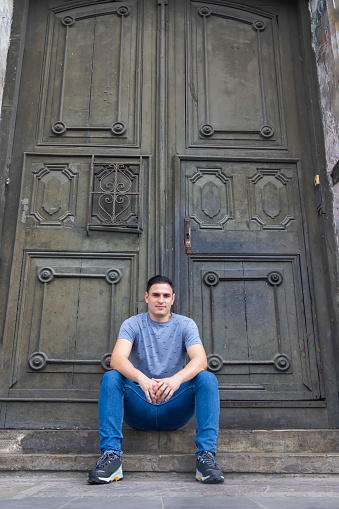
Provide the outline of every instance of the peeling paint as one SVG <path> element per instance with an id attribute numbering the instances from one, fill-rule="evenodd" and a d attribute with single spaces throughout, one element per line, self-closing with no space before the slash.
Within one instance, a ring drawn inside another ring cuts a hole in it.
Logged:
<path id="1" fill-rule="evenodd" d="M 7 54 L 9 45 L 13 6 L 13 0 L 0 0 L 0 111 L 1 109 L 2 98 L 5 76 Z"/>
<path id="2" fill-rule="evenodd" d="M 28 209 L 28 199 L 26 198 L 24 198 L 21 202 L 23 206 L 23 210 L 21 220 L 22 223 L 26 223 L 26 213 Z"/>
<path id="3" fill-rule="evenodd" d="M 319 81 L 321 105 L 325 138 L 325 145 L 327 164 L 328 183 L 332 191 L 334 226 L 338 249 L 339 247 L 339 183 L 334 183 L 331 176 L 334 167 L 338 164 L 339 158 L 339 95 L 338 91 L 339 73 L 339 42 L 337 38 L 337 33 L 339 25 L 339 10 L 331 0 L 310 0 L 309 5 L 311 16 L 311 28 L 313 40 L 313 46 L 317 63 L 318 81 Z M 338 256 L 338 266 L 339 264 L 339 254 Z"/>

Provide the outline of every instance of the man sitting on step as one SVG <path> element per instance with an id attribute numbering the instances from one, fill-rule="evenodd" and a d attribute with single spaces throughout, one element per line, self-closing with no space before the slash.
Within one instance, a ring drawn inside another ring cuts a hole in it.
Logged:
<path id="1" fill-rule="evenodd" d="M 166 277 L 158 275 L 148 281 L 145 300 L 148 305 L 148 312 L 133 316 L 123 322 L 111 358 L 112 371 L 108 371 L 102 378 L 99 402 L 99 425 L 101 456 L 88 479 L 89 483 L 106 483 L 123 478 L 121 458 L 122 430 L 123 419 L 131 427 L 138 430 L 174 430 L 182 427 L 196 414 L 196 480 L 206 483 L 220 483 L 225 480 L 215 459 L 218 436 L 219 406 L 218 385 L 215 375 L 207 371 L 207 359 L 195 322 L 190 318 L 170 312 L 175 298 L 172 282 Z M 185 365 L 186 352 L 190 361 Z"/>

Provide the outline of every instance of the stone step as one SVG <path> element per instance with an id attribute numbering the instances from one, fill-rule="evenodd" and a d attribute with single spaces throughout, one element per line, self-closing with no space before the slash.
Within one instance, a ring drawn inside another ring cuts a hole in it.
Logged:
<path id="1" fill-rule="evenodd" d="M 219 433 L 218 451 L 228 453 L 233 452 L 260 453 L 302 453 L 306 452 L 319 453 L 339 453 L 339 430 L 329 430 L 323 429 L 311 430 L 307 429 L 291 430 L 224 430 Z M 0 453 L 22 452 L 24 454 L 29 453 L 72 454 L 98 454 L 99 448 L 99 436 L 97 430 L 11 430 L 1 429 L 0 434 Z M 185 429 L 174 431 L 137 431 L 130 429 L 124 429 L 123 449 L 125 453 L 192 453 L 195 447 L 194 442 L 195 431 L 191 429 Z"/>
<path id="2" fill-rule="evenodd" d="M 274 453 L 226 453 L 220 452 L 217 457 L 220 466 L 224 473 L 307 474 L 339 474 L 339 453 L 333 454 L 325 453 L 301 453 L 297 454 L 287 453 L 278 454 Z M 86 454 L 12 454 L 0 454 L 0 471 L 80 471 L 87 472 L 93 469 L 99 455 Z M 195 472 L 195 456 L 191 454 L 127 454 L 123 454 L 123 470 L 131 472 L 177 472 L 182 473 Z"/>
<path id="3" fill-rule="evenodd" d="M 306 430 L 221 430 L 218 445 L 218 461 L 224 472 L 249 473 L 291 473 L 295 474 L 316 473 L 328 474 L 339 473 L 339 430 Z M 0 430 L 0 470 L 81 471 L 87 471 L 93 468 L 99 456 L 99 447 L 98 432 L 94 430 Z M 194 430 L 186 429 L 175 431 L 136 431 L 125 428 L 123 447 L 123 468 L 127 471 L 160 472 L 194 472 L 195 467 L 194 444 Z"/>

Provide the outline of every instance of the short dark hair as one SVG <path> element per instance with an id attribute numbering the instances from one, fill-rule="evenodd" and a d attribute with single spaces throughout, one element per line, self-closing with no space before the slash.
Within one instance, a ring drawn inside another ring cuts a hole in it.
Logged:
<path id="1" fill-rule="evenodd" d="M 151 286 L 155 284 L 159 284 L 164 283 L 169 284 L 174 294 L 174 287 L 172 282 L 168 277 L 161 275 L 157 275 L 151 278 L 150 278 L 147 284 L 147 293 L 148 293 Z"/>

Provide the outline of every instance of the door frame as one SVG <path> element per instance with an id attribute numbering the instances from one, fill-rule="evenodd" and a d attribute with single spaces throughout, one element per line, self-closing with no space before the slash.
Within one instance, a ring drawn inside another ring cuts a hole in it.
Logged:
<path id="1" fill-rule="evenodd" d="M 336 299 L 335 280 L 329 276 L 336 273 L 336 244 L 334 234 L 331 191 L 327 182 L 325 154 L 315 57 L 310 43 L 311 37 L 311 23 L 306 0 L 298 0 L 298 30 L 303 58 L 302 78 L 296 84 L 300 94 L 304 95 L 306 104 L 311 107 L 303 111 L 308 120 L 309 129 L 305 136 L 311 134 L 314 141 L 311 157 L 313 166 L 308 168 L 309 174 L 304 179 L 304 188 L 309 196 L 315 196 L 307 206 L 307 217 L 311 240 L 315 246 L 313 250 L 322 262 L 322 266 L 314 268 L 314 298 L 317 305 L 317 321 L 321 346 L 321 353 L 324 370 L 323 375 L 327 402 L 329 427 L 339 427 L 338 388 L 336 380 L 339 380 L 339 361 L 338 328 L 336 318 Z M 21 174 L 11 172 L 12 154 L 18 98 L 21 84 L 21 72 L 25 42 L 29 0 L 14 1 L 11 42 L 8 54 L 7 68 L 2 107 L 0 130 L 0 166 L 1 170 L 0 179 L 1 192 L 0 198 L 0 284 L 3 303 L 7 302 L 8 291 L 10 283 L 11 266 L 20 193 Z M 319 217 L 316 209 L 319 198 L 314 189 L 313 176 L 320 173 L 322 181 L 327 183 L 322 188 L 321 204 L 328 211 Z M 169 274 L 174 272 L 175 260 L 171 250 L 165 249 L 168 254 L 166 262 Z M 6 306 L 2 305 L 0 309 L 0 329 L 4 331 Z M 7 367 L 11 359 L 3 358 L 3 347 L 0 351 L 0 364 Z M 3 413 L 0 415 L 0 428 L 3 424 Z M 323 245 L 316 241 L 324 238 Z M 0 402 L 6 403 L 6 398 L 1 398 Z"/>

